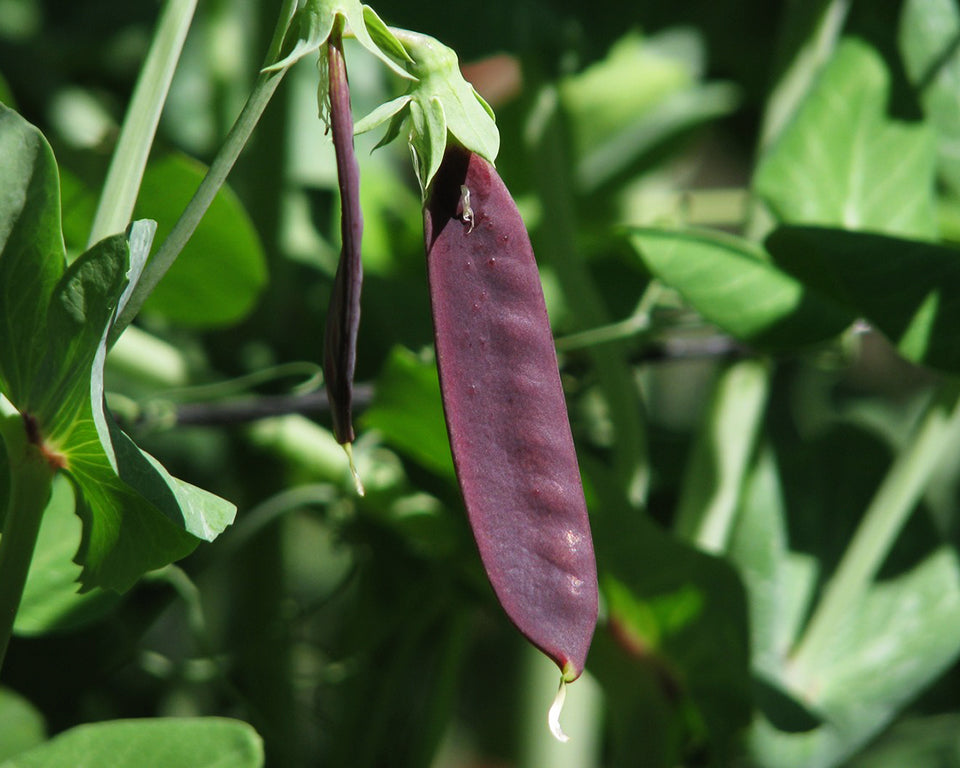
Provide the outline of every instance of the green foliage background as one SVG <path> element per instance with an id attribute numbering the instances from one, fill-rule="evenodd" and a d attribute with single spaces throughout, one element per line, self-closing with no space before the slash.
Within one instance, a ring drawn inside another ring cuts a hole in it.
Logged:
<path id="1" fill-rule="evenodd" d="M 292 68 L 188 249 L 108 358 L 99 383 L 120 426 L 186 486 L 158 473 L 165 493 L 216 493 L 238 506 L 235 524 L 176 564 L 151 571 L 122 595 L 97 588 L 77 595 L 78 495 L 62 477 L 54 485 L 0 686 L 0 766 L 120 765 L 150 755 L 157 765 L 382 766 L 841 766 L 960 765 L 958 671 L 960 644 L 958 311 L 960 218 L 955 143 L 960 133 L 960 9 L 954 0 L 879 3 L 819 2 L 399 2 L 387 0 L 374 8 L 387 23 L 432 35 L 458 51 L 467 76 L 496 111 L 501 140 L 497 167 L 519 202 L 540 262 L 590 508 L 601 581 L 602 616 L 584 678 L 570 688 L 563 721 L 572 743 L 554 744 L 544 723 L 557 671 L 524 644 L 497 607 L 476 556 L 454 479 L 439 401 L 422 246 L 420 192 L 403 140 L 369 154 L 384 129 L 360 136 L 366 278 L 357 366 L 360 431 L 354 454 L 368 494 L 359 499 L 321 403 L 311 395 L 340 244 L 333 149 L 316 114 L 316 63 L 310 56 Z M 67 261 L 82 253 L 116 136 L 157 20 L 157 2 L 0 0 L 0 100 L 44 132 L 57 160 Z M 134 217 L 157 219 L 162 240 L 216 152 L 256 77 L 280 4 L 275 0 L 219 0 L 200 4 L 167 103 Z M 347 44 L 355 118 L 400 95 L 406 86 L 376 59 Z M 100 493 L 119 511 L 131 504 L 98 457 L 81 490 Z M 39 328 L 59 271 L 37 276 L 29 318 Z M 26 320 L 0 339 L 40 360 Z M 127 586 L 134 578 L 124 558 L 102 565 L 104 584 Z M 12 277 L 0 289 L 0 315 L 25 295 Z M 11 174 L 25 157 L 0 146 L 0 171 Z M 129 444 L 125 459 L 142 470 L 150 459 Z M 101 338 L 106 318 L 82 331 Z M 296 413 L 267 413 L 281 400 Z"/>

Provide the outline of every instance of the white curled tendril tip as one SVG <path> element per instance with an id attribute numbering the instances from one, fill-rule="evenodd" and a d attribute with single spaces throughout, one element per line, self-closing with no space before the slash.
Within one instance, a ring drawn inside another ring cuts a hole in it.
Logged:
<path id="1" fill-rule="evenodd" d="M 547 719 L 550 730 L 554 737 L 559 741 L 564 743 L 569 741 L 569 737 L 563 732 L 559 720 L 560 714 L 562 710 L 566 693 L 566 681 L 562 676 L 559 687 L 552 704 L 549 710 Z"/>
<path id="2" fill-rule="evenodd" d="M 350 471 L 354 481 L 357 494 L 361 497 L 365 495 L 365 490 L 363 485 L 357 468 L 354 461 L 352 449 L 352 445 L 346 442 L 343 446 L 348 458 Z"/>

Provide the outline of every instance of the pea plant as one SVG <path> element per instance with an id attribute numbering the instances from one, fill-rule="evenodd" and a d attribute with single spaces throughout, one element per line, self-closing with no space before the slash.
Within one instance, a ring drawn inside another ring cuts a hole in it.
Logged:
<path id="1" fill-rule="evenodd" d="M 152 4 L 129 3 L 122 18 L 11 1 L 0 25 L 0 766 L 465 766 L 469 765 L 862 767 L 960 763 L 957 675 L 960 642 L 958 305 L 960 7 L 953 1 L 695 4 L 703 13 L 645 3 L 565 10 L 503 0 L 468 16 L 451 7 L 328 0 L 212 4 L 167 0 L 155 19 Z M 749 8 L 741 46 L 729 44 L 729 10 Z M 115 33 L 127 22 L 148 36 Z"/>

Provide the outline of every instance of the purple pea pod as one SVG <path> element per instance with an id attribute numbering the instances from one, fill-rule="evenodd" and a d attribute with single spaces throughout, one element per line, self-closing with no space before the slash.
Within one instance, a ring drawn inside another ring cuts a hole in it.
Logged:
<path id="1" fill-rule="evenodd" d="M 425 241 L 439 375 L 446 421 L 457 476 L 481 559 L 500 604 L 521 633 L 559 665 L 565 683 L 576 679 L 582 673 L 598 615 L 597 573 L 587 511 L 537 265 L 523 221 L 505 185 L 489 162 L 462 147 L 450 146 L 433 182 L 425 211 Z"/>
<path id="2" fill-rule="evenodd" d="M 358 492 L 363 493 L 350 448 L 355 436 L 352 420 L 352 406 L 357 337 L 359 328 L 362 277 L 361 245 L 363 222 L 360 201 L 359 168 L 353 144 L 353 126 L 349 88 L 341 41 L 342 20 L 338 20 L 329 40 L 326 51 L 326 66 L 329 78 L 329 103 L 330 125 L 336 157 L 341 205 L 341 253 L 327 316 L 324 349 L 324 377 L 331 409 L 334 436 L 347 451 Z"/>

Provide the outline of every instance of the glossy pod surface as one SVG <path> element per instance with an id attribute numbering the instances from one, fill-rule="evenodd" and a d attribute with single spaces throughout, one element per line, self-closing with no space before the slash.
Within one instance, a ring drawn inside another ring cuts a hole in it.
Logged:
<path id="1" fill-rule="evenodd" d="M 435 179 L 425 213 L 426 250 L 441 391 L 454 462 L 469 519 L 487 575 L 504 610 L 523 634 L 558 664 L 568 682 L 581 674 L 597 620 L 598 596 L 595 559 L 582 486 L 537 266 L 525 227 L 509 192 L 492 166 L 480 157 L 460 148 L 449 148 Z"/>

